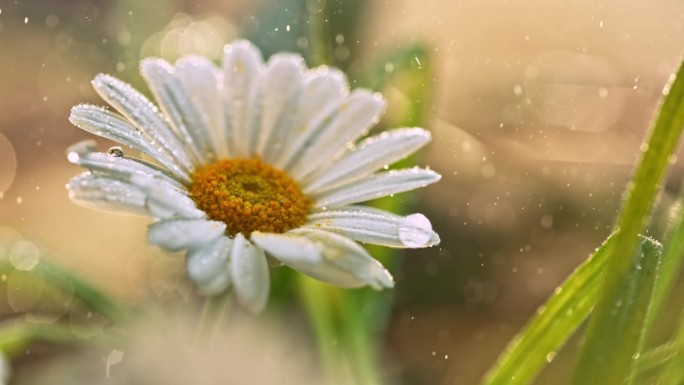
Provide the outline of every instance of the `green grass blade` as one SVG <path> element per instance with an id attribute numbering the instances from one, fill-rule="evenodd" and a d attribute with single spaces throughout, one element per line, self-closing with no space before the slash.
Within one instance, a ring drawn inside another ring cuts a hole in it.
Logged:
<path id="1" fill-rule="evenodd" d="M 682 262 L 684 262 L 684 217 L 681 208 L 684 203 L 680 199 L 678 212 L 674 215 L 675 220 L 665 242 L 662 260 L 658 278 L 653 295 L 652 304 L 647 315 L 646 324 L 646 328 L 649 329 L 662 306 L 665 300 L 669 295 L 682 267 Z"/>
<path id="2" fill-rule="evenodd" d="M 90 309 L 108 318 L 110 321 L 123 324 L 129 319 L 129 314 L 112 299 L 93 285 L 69 271 L 54 264 L 41 260 L 29 274 L 35 274 L 37 280 L 43 279 L 59 287 L 70 288 L 73 292 L 73 297 L 80 301 Z M 0 272 L 9 272 L 15 270 L 8 261 L 0 260 Z"/>
<path id="3" fill-rule="evenodd" d="M 492 385 L 513 385 L 530 383 L 537 375 L 541 369 L 587 317 L 598 299 L 598 295 L 601 278 L 609 255 L 615 247 L 614 237 L 610 236 L 603 245 L 560 286 L 528 323 L 520 334 L 510 343 L 508 348 L 500 357 L 497 364 L 486 374 L 483 384 Z"/>
<path id="4" fill-rule="evenodd" d="M 621 383 L 619 379 L 629 375 L 633 355 L 639 353 L 640 334 L 634 335 L 628 334 L 638 327 L 640 333 L 643 328 L 643 315 L 629 314 L 629 311 L 639 312 L 647 310 L 650 298 L 644 303 L 640 302 L 645 296 L 635 292 L 633 298 L 625 297 L 619 292 L 628 288 L 630 279 L 636 279 L 635 285 L 648 285 L 650 280 L 634 272 L 634 258 L 638 244 L 638 235 L 647 224 L 656 196 L 669 164 L 669 160 L 676 148 L 684 126 L 684 68 L 682 64 L 663 91 L 665 97 L 652 127 L 646 149 L 642 154 L 633 178 L 626 191 L 626 200 L 617 222 L 616 247 L 609 259 L 598 303 L 587 332 L 587 340 L 581 356 L 574 383 L 581 384 L 599 383 L 604 384 Z M 627 306 L 619 311 L 614 307 L 619 298 L 632 304 L 639 302 L 637 307 Z M 619 329 L 614 326 L 615 321 L 625 321 Z M 642 265 L 654 266 L 652 261 L 642 261 Z M 613 338 L 621 333 L 626 333 L 619 341 Z M 626 318 L 616 319 L 616 312 Z M 591 382 L 600 379 L 605 382 Z"/>
<path id="5" fill-rule="evenodd" d="M 631 266 L 623 280 L 608 293 L 602 291 L 601 298 L 607 298 L 609 306 L 597 307 L 593 316 L 591 333 L 585 343 L 574 377 L 574 384 L 581 385 L 593 384 L 618 385 L 630 380 L 634 361 L 639 355 L 646 315 L 650 304 L 662 254 L 662 247 L 659 243 L 648 238 L 641 238 L 640 246 L 631 261 Z"/>
<path id="6" fill-rule="evenodd" d="M 661 369 L 664 365 L 671 361 L 676 353 L 676 343 L 669 342 L 649 350 L 640 355 L 634 364 L 634 366 L 630 380 L 633 381 L 647 373 Z M 646 383 L 646 381 L 636 382 L 637 384 Z"/>
<path id="7" fill-rule="evenodd" d="M 673 343 L 674 345 L 674 354 L 665 367 L 659 379 L 658 384 L 669 385 L 678 385 L 684 383 L 684 314 L 683 312 L 680 319 L 678 331 Z"/>

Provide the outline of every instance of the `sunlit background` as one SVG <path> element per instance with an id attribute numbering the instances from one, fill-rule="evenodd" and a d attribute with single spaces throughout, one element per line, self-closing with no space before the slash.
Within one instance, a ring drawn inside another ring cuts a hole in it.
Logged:
<path id="1" fill-rule="evenodd" d="M 626 183 L 665 82 L 684 51 L 684 3 L 673 1 L 578 1 L 328 0 L 329 14 L 323 27 L 330 35 L 332 60 L 360 84 L 377 87 L 391 102 L 383 124 L 392 127 L 409 106 L 421 105 L 423 121 L 435 140 L 420 154 L 422 161 L 445 176 L 442 181 L 413 195 L 410 210 L 427 214 L 443 240 L 439 247 L 406 251 L 393 273 L 397 279 L 395 298 L 382 352 L 383 371 L 398 384 L 475 384 L 508 341 L 548 295 L 609 233 Z M 69 109 L 79 103 L 103 104 L 89 83 L 98 72 L 110 73 L 144 89 L 136 67 L 142 57 L 159 56 L 171 61 L 187 54 L 201 54 L 218 61 L 222 46 L 236 37 L 250 38 L 266 55 L 283 50 L 300 52 L 311 60 L 308 17 L 318 2 L 301 0 L 221 1 L 137 0 L 0 0 L 0 240 L 12 245 L 8 256 L 20 273 L 45 257 L 75 271 L 127 303 L 188 298 L 191 289 L 182 281 L 182 258 L 170 258 L 146 243 L 145 228 L 149 219 L 100 213 L 73 205 L 68 199 L 64 184 L 81 170 L 66 161 L 65 147 L 90 136 L 68 123 Z M 7 287 L 21 284 L 21 274 L 1 277 L 0 319 L 31 307 L 49 286 L 30 296 L 15 296 Z M 538 384 L 555 384 L 571 370 L 576 342 L 572 340 L 538 379 Z M 291 329 L 303 324 L 293 309 L 284 313 L 288 325 L 268 323 L 268 333 L 245 333 L 243 346 L 279 344 L 278 325 Z M 16 371 L 16 384 L 31 383 L 31 368 L 59 363 L 63 356 L 46 354 L 20 361 Z M 400 67 L 419 68 L 426 74 L 418 83 L 398 75 L 382 85 L 367 78 L 378 71 L 389 77 Z M 302 348 L 300 361 L 282 364 L 294 372 L 312 365 L 313 353 Z M 111 357 L 97 357 L 88 361 L 103 379 Z M 272 347 L 263 357 L 252 351 L 247 354 L 267 361 L 289 356 Z M 427 99 L 415 104 L 408 89 L 422 88 Z M 666 191 L 679 191 L 680 167 Z M 294 334 L 306 345 L 311 341 L 303 327 Z M 243 364 L 243 370 L 259 370 L 261 362 Z M 229 357 L 238 353 L 224 348 L 216 352 Z M 98 138 L 102 151 L 114 144 Z M 418 49 L 422 55 L 393 55 Z M 68 305 L 54 311 L 57 317 L 67 312 Z M 81 352 L 71 352 L 71 366 Z M 176 355 L 169 365 L 181 365 Z M 155 339 L 151 332 L 139 338 Z"/>

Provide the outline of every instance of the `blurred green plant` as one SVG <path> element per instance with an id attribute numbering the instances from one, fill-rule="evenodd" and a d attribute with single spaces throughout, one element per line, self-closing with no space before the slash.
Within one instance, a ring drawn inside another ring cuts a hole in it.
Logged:
<path id="1" fill-rule="evenodd" d="M 679 68 L 663 91 L 664 98 L 655 119 L 642 155 L 625 193 L 625 202 L 618 218 L 614 233 L 585 264 L 573 273 L 528 323 L 484 378 L 483 384 L 526 384 L 531 382 L 555 353 L 574 332 L 593 309 L 573 383 L 578 384 L 611 384 L 642 383 L 636 381 L 647 369 L 664 368 L 659 372 L 663 384 L 680 384 L 684 371 L 684 333 L 680 333 L 672 342 L 655 349 L 647 350 L 647 339 L 654 327 L 654 321 L 681 267 L 684 245 L 684 232 L 681 214 L 666 239 L 664 251 L 657 243 L 639 235 L 646 230 L 660 188 L 684 127 L 684 63 Z"/>

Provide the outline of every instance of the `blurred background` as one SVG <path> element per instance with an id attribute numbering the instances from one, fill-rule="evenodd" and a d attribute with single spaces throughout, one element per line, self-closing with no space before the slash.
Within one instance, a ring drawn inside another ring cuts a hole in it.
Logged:
<path id="1" fill-rule="evenodd" d="M 389 324 L 383 338 L 382 369 L 397 384 L 472 384 L 478 381 L 510 339 L 556 286 L 599 245 L 609 232 L 663 86 L 684 51 L 684 2 L 587 1 L 330 0 L 317 28 L 330 36 L 329 57 L 350 75 L 352 85 L 375 88 L 389 99 L 389 107 L 381 127 L 421 124 L 433 132 L 434 140 L 420 155 L 420 162 L 443 174 L 443 181 L 410 196 L 411 211 L 426 213 L 443 240 L 439 247 L 406 251 L 392 271 L 397 280 Z M 170 258 L 146 243 L 146 218 L 105 214 L 75 206 L 68 200 L 64 184 L 82 170 L 66 162 L 65 147 L 91 136 L 68 124 L 69 109 L 77 103 L 103 104 L 89 83 L 96 73 L 110 73 L 144 89 L 137 67 L 141 57 L 158 56 L 171 60 L 192 52 L 218 60 L 224 44 L 238 37 L 251 39 L 267 55 L 283 50 L 302 53 L 313 65 L 310 17 L 322 7 L 322 1 L 292 0 L 145 0 L 0 0 L 0 239 L 20 245 L 33 259 L 48 258 L 88 279 L 126 303 L 139 304 L 154 298 L 188 298 L 191 290 L 182 283 L 182 258 Z M 577 341 L 571 341 L 539 378 L 538 384 L 555 384 L 571 371 Z M 20 278 L 1 276 L 0 319 L 30 307 L 26 298 L 14 297 L 9 288 Z M 673 159 L 676 165 L 661 200 L 664 213 L 679 190 L 682 162 Z M 30 379 L 31 359 L 15 368 L 17 384 Z M 299 323 L 296 310 L 281 308 L 291 326 Z M 653 236 L 668 217 L 664 215 L 655 217 Z M 103 371 L 109 356 L 92 359 Z M 102 150 L 114 144 L 98 138 Z M 311 359 L 312 352 L 302 352 L 303 361 Z"/>

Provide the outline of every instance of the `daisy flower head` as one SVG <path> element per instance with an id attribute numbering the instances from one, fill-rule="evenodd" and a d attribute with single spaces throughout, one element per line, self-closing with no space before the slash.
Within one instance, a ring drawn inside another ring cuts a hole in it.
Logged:
<path id="1" fill-rule="evenodd" d="M 396 129 L 363 139 L 386 107 L 381 95 L 360 89 L 350 91 L 345 75 L 336 69 L 325 67 L 308 69 L 300 55 L 275 54 L 265 63 L 257 49 L 247 41 L 236 41 L 226 46 L 220 68 L 204 57 L 183 57 L 173 65 L 158 58 L 143 59 L 140 69 L 158 105 L 125 83 L 109 75 L 97 75 L 92 83 L 98 94 L 117 111 L 91 105 L 74 106 L 69 119 L 75 126 L 147 155 L 146 159 L 125 156 L 120 146 L 103 153 L 97 152 L 93 141 L 80 142 L 68 150 L 68 160 L 89 170 L 68 182 L 69 197 L 76 203 L 93 208 L 148 215 L 154 219 L 148 230 L 149 243 L 170 251 L 186 251 L 186 274 L 201 293 L 212 296 L 232 287 L 239 302 L 255 313 L 265 308 L 270 288 L 268 256 L 319 280 L 342 287 L 370 286 L 377 289 L 393 287 L 392 275 L 357 242 L 404 248 L 428 247 L 440 243 L 427 218 L 421 214 L 402 216 L 356 204 L 369 200 L 419 188 L 440 180 L 440 175 L 429 169 L 416 168 L 385 171 L 385 166 L 406 157 L 430 141 L 430 133 L 420 128 Z"/>

